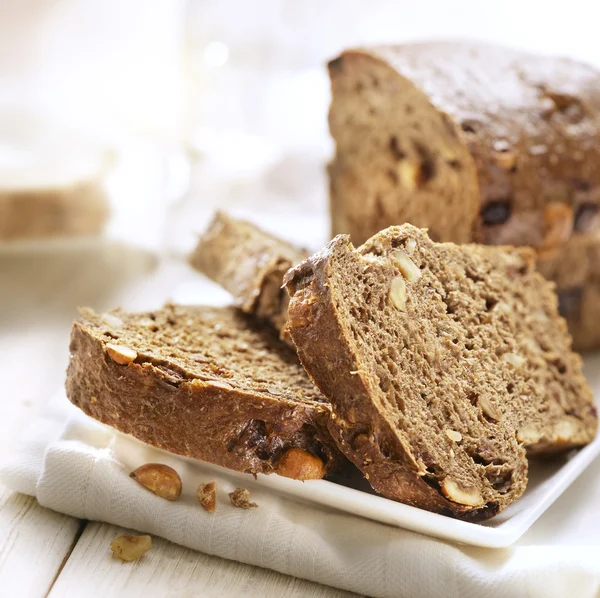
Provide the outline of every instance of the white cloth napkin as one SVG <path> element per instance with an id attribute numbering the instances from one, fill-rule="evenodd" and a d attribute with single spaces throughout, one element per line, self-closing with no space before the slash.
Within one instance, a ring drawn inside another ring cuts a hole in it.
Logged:
<path id="1" fill-rule="evenodd" d="M 47 410 L 32 425 L 14 451 L 0 467 L 0 481 L 12 489 L 35 496 L 41 505 L 80 518 L 104 521 L 159 536 L 197 550 L 377 597 L 428 597 L 461 598 L 598 596 L 600 585 L 600 460 L 594 463 L 513 548 L 498 550 L 460 546 L 322 507 L 301 503 L 255 485 L 253 478 L 159 451 L 111 430 L 84 416 L 61 395 L 49 403 Z M 142 463 L 158 461 L 174 466 L 181 475 L 185 489 L 179 502 L 168 502 L 146 491 L 127 475 Z M 201 510 L 194 495 L 198 483 L 217 480 L 219 504 L 212 515 Z M 230 506 L 227 493 L 237 486 L 247 487 L 260 508 L 245 511 Z"/>

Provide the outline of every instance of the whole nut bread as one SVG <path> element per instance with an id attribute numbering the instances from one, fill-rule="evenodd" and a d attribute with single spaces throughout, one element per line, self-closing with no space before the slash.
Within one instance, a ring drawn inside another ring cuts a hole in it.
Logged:
<path id="1" fill-rule="evenodd" d="M 527 486 L 528 455 L 555 453 L 591 442 L 597 430 L 597 414 L 592 394 L 582 374 L 582 360 L 573 351 L 564 320 L 558 314 L 553 286 L 534 270 L 533 250 L 433 243 L 425 232 L 410 225 L 386 228 L 355 250 L 347 235 L 336 236 L 324 249 L 287 273 L 285 283 L 290 295 L 288 330 L 306 371 L 331 402 L 333 413 L 328 426 L 340 449 L 361 469 L 374 489 L 390 499 L 471 520 L 490 518 L 517 499 Z M 399 301 L 397 277 L 405 279 Z"/>
<path id="2" fill-rule="evenodd" d="M 329 167 L 332 234 L 348 233 L 357 245 L 383 228 L 407 222 L 428 229 L 433 240 L 535 247 L 543 252 L 557 249 L 552 267 L 541 268 L 547 273 L 574 267 L 581 238 L 600 246 L 600 72 L 571 59 L 544 57 L 479 43 L 431 42 L 347 50 L 329 64 L 332 94 L 328 123 L 337 149 Z M 588 278 L 577 285 L 588 297 L 579 297 L 557 277 L 558 290 L 568 294 L 571 328 L 576 348 L 600 347 L 600 320 L 595 316 L 599 307 L 590 308 L 590 300 L 598 301 L 595 286 Z"/>
<path id="3" fill-rule="evenodd" d="M 280 340 L 272 329 L 233 308 L 166 306 L 158 311 L 134 314 L 118 310 L 102 315 L 85 308 L 73 326 L 66 386 L 68 398 L 88 415 L 142 441 L 165 450 L 248 473 L 271 473 L 280 470 L 289 477 L 295 470 L 302 479 L 321 477 L 345 461 L 326 429 L 331 407 L 307 377 L 294 352 Z M 298 456 L 299 449 L 311 466 L 289 468 L 289 460 Z"/>

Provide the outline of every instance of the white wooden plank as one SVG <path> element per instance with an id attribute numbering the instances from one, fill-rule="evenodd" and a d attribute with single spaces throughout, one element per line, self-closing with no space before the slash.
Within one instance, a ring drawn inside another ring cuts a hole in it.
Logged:
<path id="1" fill-rule="evenodd" d="M 81 524 L 78 520 L 40 507 L 34 498 L 1 489 L 0 497 L 0 595 L 8 597 L 31 598 L 40 598 L 45 596 L 51 587 L 63 563 L 68 556 L 78 536 Z"/>
<path id="2" fill-rule="evenodd" d="M 165 598 L 190 598 L 194 597 L 211 598 L 235 597 L 256 598 L 270 597 L 285 598 L 352 598 L 354 594 L 275 572 L 199 553 L 158 538 L 153 537 L 153 548 L 135 563 L 123 563 L 112 556 L 109 546 L 111 540 L 125 533 L 136 533 L 112 525 L 97 523 L 89 523 L 53 587 L 48 598 L 63 598 L 75 596 L 85 596 L 89 598 L 109 598 L 113 597 L 142 598 L 158 597 Z"/>

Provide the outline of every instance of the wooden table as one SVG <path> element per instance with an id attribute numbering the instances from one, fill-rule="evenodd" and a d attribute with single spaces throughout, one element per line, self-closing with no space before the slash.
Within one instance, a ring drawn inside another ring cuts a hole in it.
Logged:
<path id="1" fill-rule="evenodd" d="M 68 341 L 70 326 L 78 305 L 88 305 L 101 311 L 120 304 L 129 308 L 158 305 L 169 297 L 169 289 L 196 276 L 184 263 L 172 261 L 158 264 L 149 253 L 116 244 L 84 245 L 75 251 L 0 254 L 0 450 L 5 454 L 55 391 L 62 386 L 68 357 Z M 125 530 L 105 523 L 83 521 L 42 508 L 35 499 L 0 487 L 0 595 L 8 597 L 97 597 L 124 596 L 128 598 L 214 596 L 334 597 L 353 596 L 349 593 L 266 570 L 199 553 L 158 538 L 153 539 L 153 549 L 136 563 L 123 563 L 111 557 L 109 542 Z"/>

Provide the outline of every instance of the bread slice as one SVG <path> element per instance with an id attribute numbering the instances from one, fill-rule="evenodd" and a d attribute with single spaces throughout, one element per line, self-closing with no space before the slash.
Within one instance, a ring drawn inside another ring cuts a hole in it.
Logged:
<path id="1" fill-rule="evenodd" d="M 558 316 L 553 287 L 534 271 L 533 254 L 530 250 L 503 249 L 473 245 L 435 244 L 425 232 L 409 225 L 386 228 L 355 250 L 348 236 L 340 235 L 319 252 L 289 272 L 284 281 L 291 296 L 288 329 L 305 369 L 331 402 L 333 413 L 329 428 L 341 449 L 364 473 L 375 490 L 389 498 L 439 512 L 475 520 L 493 516 L 523 494 L 527 481 L 527 451 L 531 454 L 551 453 L 590 442 L 596 433 L 597 417 L 592 394 L 581 372 L 581 359 L 572 352 L 564 320 Z"/>
<path id="2" fill-rule="evenodd" d="M 278 339 L 275 333 L 234 308 L 167 306 L 157 311 L 131 314 L 118 310 L 99 315 L 88 309 L 81 310 L 81 319 L 73 324 L 70 348 L 71 356 L 67 374 L 66 388 L 68 398 L 88 415 L 120 431 L 162 449 L 252 474 L 277 472 L 288 477 L 321 477 L 340 461 L 340 455 L 326 429 L 331 407 L 309 380 L 293 351 Z"/>
<path id="3" fill-rule="evenodd" d="M 308 257 L 308 253 L 268 233 L 247 221 L 232 218 L 223 212 L 217 212 L 190 257 L 191 265 L 231 293 L 237 306 L 243 311 L 270 322 L 276 329 L 281 330 L 286 322 L 287 315 L 288 295 L 282 288 L 283 277 L 289 268 Z"/>

